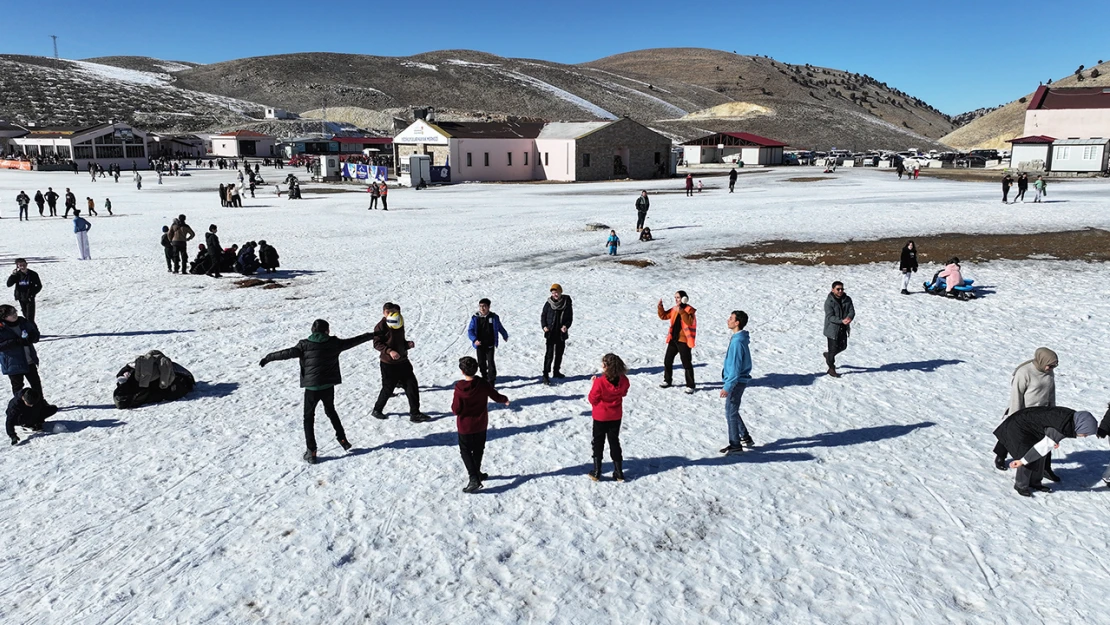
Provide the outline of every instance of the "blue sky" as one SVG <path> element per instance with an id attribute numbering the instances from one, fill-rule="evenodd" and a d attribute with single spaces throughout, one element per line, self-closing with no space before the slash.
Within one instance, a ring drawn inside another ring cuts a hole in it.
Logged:
<path id="1" fill-rule="evenodd" d="M 1110 57 L 1110 41 L 1104 31 L 1110 17 L 1110 3 L 1104 0 L 1040 2 L 1021 0 L 999 3 L 942 0 L 911 2 L 856 0 L 827 1 L 682 3 L 646 0 L 636 2 L 565 0 L 559 3 L 490 1 L 338 2 L 202 0 L 136 1 L 56 0 L 52 2 L 7 2 L 2 12 L 8 27 L 0 41 L 0 53 L 52 55 L 50 34 L 59 35 L 60 56 L 74 59 L 111 55 L 139 55 L 207 63 L 251 56 L 308 51 L 320 51 L 399 56 L 441 49 L 475 49 L 500 55 L 579 63 L 626 51 L 659 47 L 704 47 L 772 57 L 784 62 L 805 63 L 868 74 L 952 114 L 1009 101 L 1034 90 L 1039 81 L 1071 74 L 1080 63 L 1089 66 Z"/>

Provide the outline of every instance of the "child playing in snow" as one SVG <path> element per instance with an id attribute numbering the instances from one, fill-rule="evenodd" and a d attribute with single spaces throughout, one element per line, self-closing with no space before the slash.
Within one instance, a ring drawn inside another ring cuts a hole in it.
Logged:
<path id="1" fill-rule="evenodd" d="M 640 237 L 640 241 L 643 242 L 652 241 L 653 239 L 650 228 L 646 227 L 641 231 Z"/>
<path id="2" fill-rule="evenodd" d="M 104 205 L 110 216 L 113 215 L 112 210 L 112 206 L 110 198 L 106 198 L 104 204 Z"/>
<path id="3" fill-rule="evenodd" d="M 99 215 L 95 209 L 95 201 L 91 197 L 87 197 L 87 204 L 88 214 L 94 216 Z"/>
<path id="4" fill-rule="evenodd" d="M 455 384 L 451 410 L 457 417 L 457 426 L 459 446 L 463 461 L 469 476 L 469 481 L 463 492 L 472 493 L 482 488 L 482 483 L 488 476 L 480 471 L 488 428 L 488 399 L 509 406 L 509 399 L 499 393 L 484 379 L 476 376 L 478 369 L 478 361 L 472 357 L 467 356 L 459 359 L 459 367 L 464 379 Z"/>
<path id="5" fill-rule="evenodd" d="M 623 459 L 619 436 L 623 410 L 622 403 L 630 387 L 625 363 L 615 354 L 609 353 L 602 357 L 602 375 L 595 376 L 588 398 L 592 406 L 593 432 L 592 436 L 593 468 L 589 475 L 595 482 L 601 478 L 602 458 L 606 439 L 608 439 L 611 457 L 614 464 L 613 478 L 617 481 L 625 481 L 622 466 Z"/>
<path id="6" fill-rule="evenodd" d="M 697 182 L 697 191 L 698 193 L 702 192 L 704 186 L 702 181 L 699 179 Z"/>
<path id="7" fill-rule="evenodd" d="M 609 255 L 617 255 L 617 248 L 620 244 L 620 240 L 615 231 L 616 230 L 611 230 L 610 236 L 608 238 L 606 244 L 609 250 Z"/>

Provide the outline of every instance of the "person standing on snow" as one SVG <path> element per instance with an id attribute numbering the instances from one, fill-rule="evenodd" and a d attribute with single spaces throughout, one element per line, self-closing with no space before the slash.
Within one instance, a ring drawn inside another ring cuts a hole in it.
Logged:
<path id="1" fill-rule="evenodd" d="M 88 237 L 88 232 L 91 228 L 91 223 L 80 216 L 80 212 L 74 208 L 74 217 L 73 224 L 79 250 L 80 260 L 91 260 L 91 255 Z"/>
<path id="2" fill-rule="evenodd" d="M 167 265 L 167 271 L 171 273 L 175 272 L 174 265 L 180 262 L 179 261 L 168 235 L 169 230 L 169 226 L 163 226 L 162 231 L 161 244 L 164 249 L 164 254 Z"/>
<path id="3" fill-rule="evenodd" d="M 617 249 L 620 245 L 620 240 L 615 231 L 616 230 L 611 230 L 610 236 L 608 238 L 606 242 L 606 246 L 608 249 L 608 255 L 617 255 Z"/>
<path id="4" fill-rule="evenodd" d="M 43 194 L 41 190 L 37 190 L 35 195 L 34 200 L 37 206 L 40 217 L 44 217 L 44 207 L 45 199 Z"/>
<path id="5" fill-rule="evenodd" d="M 187 250 L 188 242 L 195 237 L 195 233 L 186 222 L 186 216 L 182 213 L 174 221 L 169 230 L 169 237 L 174 253 L 178 260 L 174 262 L 176 271 L 178 264 L 180 264 L 180 272 L 183 276 L 187 273 L 188 263 L 188 252 Z"/>
<path id="6" fill-rule="evenodd" d="M 1034 182 L 1035 194 L 1034 203 L 1042 203 L 1042 198 L 1046 193 L 1046 182 L 1044 181 L 1042 176 L 1037 176 L 1037 178 Z"/>
<path id="7" fill-rule="evenodd" d="M 376 209 L 378 201 L 380 197 L 380 190 L 376 181 L 373 181 L 368 188 L 368 192 L 371 194 L 370 203 L 368 210 L 372 210 Z"/>
<path id="8" fill-rule="evenodd" d="M 636 229 L 638 233 L 643 229 L 648 211 L 650 207 L 650 201 L 646 190 L 642 190 L 640 195 L 636 200 L 635 205 L 637 212 L 637 218 Z"/>
<path id="9" fill-rule="evenodd" d="M 1042 347 L 1035 350 L 1034 358 L 1020 364 L 1013 372 L 1010 387 L 1010 400 L 1004 415 L 1009 415 L 1028 407 L 1056 407 L 1055 370 L 1058 366 L 1058 355 L 1049 348 Z M 1008 468 L 1006 461 L 1007 448 L 1000 442 L 994 448 L 996 469 L 1003 470 Z M 1060 481 L 1058 476 L 1051 470 L 1051 452 L 1045 455 L 1044 474 L 1047 479 L 1054 482 Z"/>
<path id="10" fill-rule="evenodd" d="M 1021 172 L 1016 181 L 1018 190 L 1013 203 L 1017 203 L 1020 199 L 1024 203 L 1024 197 L 1028 187 L 1028 177 L 1025 172 Z"/>
<path id="11" fill-rule="evenodd" d="M 71 210 L 76 211 L 76 197 L 68 187 L 65 194 L 65 207 L 66 209 L 63 218 L 68 218 Z"/>
<path id="12" fill-rule="evenodd" d="M 738 176 L 738 172 L 734 166 L 730 171 L 728 178 L 729 182 L 729 193 L 733 193 Z"/>
<path id="13" fill-rule="evenodd" d="M 59 195 L 53 191 L 52 187 L 48 187 L 48 190 L 44 197 L 47 203 L 51 217 L 56 217 L 56 205 Z"/>
<path id="14" fill-rule="evenodd" d="M 720 396 L 726 399 L 725 410 L 729 441 L 729 445 L 719 451 L 730 456 L 742 452 L 744 447 L 754 447 L 754 442 L 739 413 L 742 397 L 747 385 L 751 380 L 752 363 L 749 345 L 749 333 L 744 329 L 748 321 L 748 315 L 742 311 L 733 311 L 728 318 L 727 325 L 732 334 L 725 358 L 722 373 L 723 384 Z"/>
<path id="15" fill-rule="evenodd" d="M 1002 203 L 1008 203 L 1008 194 L 1014 179 L 1007 172 L 1002 179 Z"/>
<path id="16" fill-rule="evenodd" d="M 37 368 L 39 361 L 34 345 L 41 338 L 36 324 L 18 315 L 14 306 L 0 304 L 0 373 L 9 377 L 13 394 L 18 394 L 23 388 L 25 381 L 42 396 L 43 389 Z"/>
<path id="17" fill-rule="evenodd" d="M 382 211 L 388 211 L 387 198 L 389 190 L 387 183 L 383 181 L 379 186 L 379 190 L 380 198 L 382 205 Z"/>
<path id="18" fill-rule="evenodd" d="M 996 437 L 1015 459 L 1010 464 L 1010 468 L 1017 469 L 1014 488 L 1023 497 L 1032 497 L 1032 491 L 1051 493 L 1052 489 L 1042 484 L 1044 457 L 1065 438 L 1080 438 L 1097 434 L 1097 423 L 1091 413 L 1063 407 L 1028 407 L 1009 415 L 994 431 Z"/>
<path id="19" fill-rule="evenodd" d="M 406 340 L 404 322 L 399 305 L 387 301 L 383 306 L 383 316 L 374 329 L 374 348 L 380 352 L 380 363 L 382 387 L 371 414 L 374 418 L 383 419 L 387 418 L 383 411 L 397 386 L 402 387 L 408 400 L 410 412 L 410 421 L 417 423 L 427 422 L 431 418 L 420 412 L 419 386 L 407 351 L 415 347 L 414 341 Z"/>
<path id="20" fill-rule="evenodd" d="M 694 373 L 692 361 L 692 350 L 695 345 L 697 328 L 696 310 L 688 304 L 688 297 L 685 291 L 680 290 L 674 294 L 675 306 L 664 310 L 662 300 L 658 302 L 657 311 L 658 317 L 669 322 L 669 328 L 667 338 L 667 348 L 664 359 L 664 380 L 660 387 L 665 388 L 672 386 L 674 358 L 679 355 L 685 376 L 685 392 L 689 394 L 695 391 Z"/>
<path id="21" fill-rule="evenodd" d="M 549 298 L 545 303 L 541 312 L 541 327 L 543 331 L 546 345 L 543 369 L 542 384 L 551 385 L 549 374 L 552 370 L 553 364 L 553 378 L 565 378 L 561 370 L 561 366 L 569 330 L 573 321 L 573 305 L 570 297 L 563 295 L 561 284 L 551 284 Z"/>
<path id="22" fill-rule="evenodd" d="M 502 325 L 498 315 L 490 310 L 491 302 L 488 298 L 482 298 L 478 303 L 478 310 L 471 318 L 467 332 L 468 337 L 477 354 L 477 365 L 482 377 L 492 386 L 496 385 L 497 370 L 495 360 L 495 353 L 500 337 L 508 341 L 509 335 Z"/>
<path id="23" fill-rule="evenodd" d="M 99 216 L 95 208 L 95 201 L 91 197 L 87 197 L 87 211 L 90 216 Z"/>
<path id="24" fill-rule="evenodd" d="M 685 180 L 685 191 L 687 197 L 692 197 L 694 192 L 694 181 L 692 175 L 693 174 L 689 172 Z"/>
<path id="25" fill-rule="evenodd" d="M 316 463 L 317 446 L 314 431 L 314 421 L 316 405 L 323 402 L 325 412 L 334 428 L 337 440 L 345 451 L 351 448 L 334 405 L 334 387 L 342 382 L 339 360 L 340 353 L 369 341 L 375 336 L 369 332 L 345 340 L 330 336 L 330 326 L 326 320 L 318 319 L 312 323 L 310 336 L 291 348 L 270 353 L 259 362 L 261 368 L 270 362 L 297 358 L 300 363 L 300 385 L 304 390 L 304 430 L 307 450 L 303 456 L 304 460 L 312 465 Z"/>
<path id="26" fill-rule="evenodd" d="M 26 260 L 18 257 L 15 261 L 16 268 L 7 280 L 7 287 L 14 287 L 14 298 L 19 304 L 24 317 L 33 323 L 35 320 L 35 298 L 42 289 L 42 285 L 39 276 L 35 271 L 28 269 L 28 264 Z"/>
<path id="27" fill-rule="evenodd" d="M 218 229 L 215 224 L 210 224 L 209 231 L 205 234 L 207 263 L 206 275 L 216 278 L 222 277 L 219 271 L 223 250 L 217 234 Z"/>
<path id="28" fill-rule="evenodd" d="M 900 261 L 900 271 L 902 274 L 902 283 L 901 294 L 905 295 L 909 294 L 908 288 L 912 273 L 918 270 L 917 252 L 915 243 L 910 239 L 901 250 Z"/>
<path id="29" fill-rule="evenodd" d="M 481 377 L 475 377 L 480 364 L 473 358 L 468 356 L 459 359 L 459 368 L 464 379 L 455 383 L 451 409 L 457 418 L 456 423 L 460 452 L 469 478 L 467 486 L 463 488 L 463 492 L 472 493 L 482 488 L 482 482 L 489 476 L 481 471 L 488 428 L 488 400 L 509 406 L 509 399 L 495 390 L 491 383 Z"/>
<path id="30" fill-rule="evenodd" d="M 835 280 L 832 284 L 831 291 L 827 297 L 824 306 L 824 320 L 823 333 L 827 340 L 827 350 L 823 355 L 828 366 L 827 375 L 838 379 L 840 375 L 836 370 L 835 359 L 838 354 L 846 350 L 850 331 L 850 325 L 854 320 L 856 314 L 852 300 L 844 291 L 843 283 Z"/>
<path id="31" fill-rule="evenodd" d="M 611 458 L 614 464 L 613 479 L 623 483 L 625 479 L 622 468 L 623 456 L 619 435 L 623 416 L 623 399 L 628 393 L 630 385 L 625 364 L 616 354 L 609 353 L 602 357 L 602 375 L 595 376 L 588 397 L 591 406 L 592 426 L 592 445 L 593 469 L 587 475 L 596 482 L 602 478 L 602 464 L 605 442 L 609 442 Z"/>
<path id="32" fill-rule="evenodd" d="M 19 221 L 23 221 L 25 219 L 29 221 L 29 211 L 30 197 L 23 191 L 21 191 L 16 198 L 18 209 L 18 217 Z"/>

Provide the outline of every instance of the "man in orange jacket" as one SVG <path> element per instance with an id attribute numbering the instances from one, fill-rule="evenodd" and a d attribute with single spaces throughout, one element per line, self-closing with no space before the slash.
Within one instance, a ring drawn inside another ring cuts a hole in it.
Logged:
<path id="1" fill-rule="evenodd" d="M 675 293 L 675 307 L 664 310 L 661 299 L 658 304 L 658 315 L 661 320 L 668 320 L 670 325 L 667 337 L 667 348 L 664 361 L 664 380 L 660 388 L 669 388 L 672 384 L 674 356 L 679 355 L 684 370 L 686 387 L 685 392 L 689 394 L 694 392 L 695 385 L 691 351 L 696 342 L 696 309 L 689 305 L 686 292 L 680 290 Z"/>

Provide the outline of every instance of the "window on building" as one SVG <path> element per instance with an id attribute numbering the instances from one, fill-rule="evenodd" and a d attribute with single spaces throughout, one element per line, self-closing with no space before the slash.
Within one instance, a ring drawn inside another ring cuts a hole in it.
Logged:
<path id="1" fill-rule="evenodd" d="M 98 145 L 96 148 L 96 158 L 123 158 L 124 156 L 123 146 L 117 145 Z"/>
<path id="2" fill-rule="evenodd" d="M 70 158 L 70 150 L 69 146 L 56 146 L 56 150 L 57 154 L 60 158 L 66 158 L 66 159 Z"/>
<path id="3" fill-rule="evenodd" d="M 1056 149 L 1056 153 L 1055 158 L 1067 160 L 1070 156 L 1070 151 L 1069 147 L 1063 146 L 1058 146 Z"/>
<path id="4" fill-rule="evenodd" d="M 488 153 L 484 153 L 484 166 L 487 167 L 489 166 L 489 153 L 487 152 Z"/>
<path id="5" fill-rule="evenodd" d="M 1098 158 L 1098 146 L 1084 146 L 1083 160 L 1094 160 Z"/>
<path id="6" fill-rule="evenodd" d="M 25 155 L 30 156 L 39 156 L 39 145 L 29 144 L 25 145 L 23 151 Z"/>
<path id="7" fill-rule="evenodd" d="M 512 153 L 508 151 L 507 156 L 507 164 L 508 166 L 512 166 Z"/>
<path id="8" fill-rule="evenodd" d="M 523 164 L 524 166 L 528 166 L 529 162 L 529 157 L 528 159 L 529 154 L 528 152 L 524 152 L 524 159 Z"/>
<path id="9" fill-rule="evenodd" d="M 588 153 L 584 153 L 583 156 L 583 167 L 590 167 L 591 161 L 590 154 Z"/>
<path id="10" fill-rule="evenodd" d="M 92 146 L 82 145 L 76 145 L 74 148 L 74 159 L 90 159 L 94 158 Z"/>
<path id="11" fill-rule="evenodd" d="M 654 162 L 656 165 L 660 164 L 661 160 L 661 153 L 659 152 L 655 152 L 654 155 Z"/>
<path id="12" fill-rule="evenodd" d="M 126 145 L 125 148 L 127 158 L 144 158 L 146 155 L 144 146 L 140 145 Z"/>
<path id="13" fill-rule="evenodd" d="M 544 164 L 545 166 L 549 165 L 549 153 L 545 152 L 544 155 Z"/>
<path id="14" fill-rule="evenodd" d="M 466 166 L 468 167 L 472 167 L 472 153 L 468 152 L 467 154 L 466 152 Z"/>
<path id="15" fill-rule="evenodd" d="M 50 145 L 42 145 L 41 148 L 41 154 L 44 156 L 53 155 L 55 151 L 54 146 Z"/>

